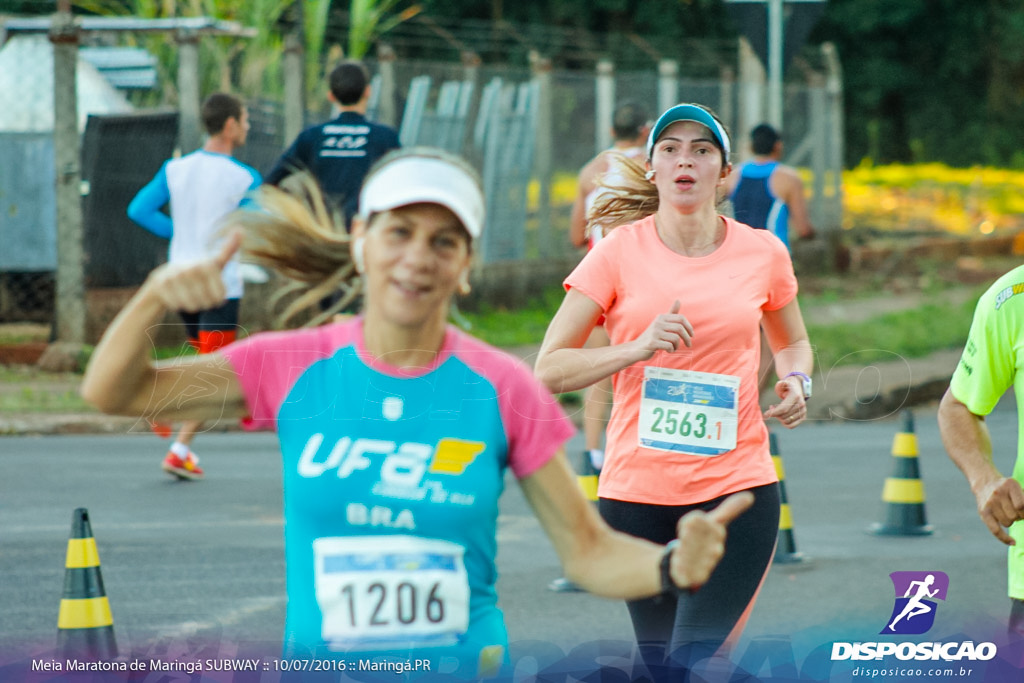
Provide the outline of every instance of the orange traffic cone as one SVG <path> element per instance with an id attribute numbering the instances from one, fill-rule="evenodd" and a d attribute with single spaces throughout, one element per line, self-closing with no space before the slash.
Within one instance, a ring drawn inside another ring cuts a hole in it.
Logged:
<path id="1" fill-rule="evenodd" d="M 912 411 L 904 410 L 904 430 L 895 435 L 892 448 L 894 467 L 892 476 L 886 479 L 881 498 L 887 505 L 885 522 L 871 525 L 869 532 L 878 535 L 914 536 L 931 534 L 934 528 L 926 522 L 925 505 L 925 493 L 918 462 L 918 448 Z"/>
<path id="2" fill-rule="evenodd" d="M 86 509 L 79 508 L 74 511 L 71 535 L 67 548 L 65 581 L 58 619 L 58 632 L 57 649 L 59 656 L 83 659 L 109 660 L 117 657 L 117 648 L 114 635 L 112 616 L 102 579 L 98 552 Z"/>
<path id="3" fill-rule="evenodd" d="M 797 564 L 805 562 L 808 558 L 796 550 L 796 546 L 793 531 L 792 517 L 785 486 L 785 473 L 775 434 L 770 432 L 769 437 L 770 452 L 779 481 L 780 493 L 780 515 L 778 537 L 773 563 L 782 564 Z"/>

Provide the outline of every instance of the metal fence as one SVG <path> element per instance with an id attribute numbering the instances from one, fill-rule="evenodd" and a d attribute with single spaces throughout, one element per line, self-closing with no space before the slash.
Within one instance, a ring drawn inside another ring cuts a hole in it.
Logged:
<path id="1" fill-rule="evenodd" d="M 398 128 L 403 143 L 438 146 L 464 155 L 481 172 L 487 196 L 488 222 L 474 277 L 475 296 L 494 301 L 521 301 L 564 276 L 580 254 L 568 241 L 568 222 L 578 169 L 610 142 L 611 114 L 615 103 L 630 99 L 648 109 L 652 119 L 665 105 L 681 101 L 701 102 L 716 109 L 735 132 L 759 114 L 745 105 L 765 93 L 742 78 L 743 67 L 723 66 L 721 79 L 690 78 L 674 64 L 652 63 L 650 70 L 618 70 L 603 61 L 594 72 L 555 70 L 539 58 L 529 67 L 411 61 L 368 61 L 374 76 L 370 116 Z M 172 152 L 173 140 L 165 119 L 162 129 L 150 113 L 121 117 L 95 117 L 94 132 L 82 136 L 85 288 L 136 286 L 161 257 L 166 246 L 125 219 L 126 204 Z M 55 319 L 54 298 L 57 230 L 52 191 L 56 174 L 52 133 L 14 134 L 0 129 L 0 241 L 8 247 L 0 250 L 0 322 Z M 815 167 L 816 175 L 838 178 L 841 150 L 821 150 L 833 143 L 834 112 L 841 103 L 824 85 L 791 84 L 786 92 L 785 130 L 792 163 Z M 283 131 L 296 129 L 283 102 L 269 101 L 257 92 L 246 93 L 251 125 L 248 141 L 236 156 L 265 174 L 289 142 Z M 811 208 L 818 226 L 839 225 L 837 208 L 822 203 L 827 194 L 823 185 Z M 191 109 L 178 101 L 186 96 L 180 74 L 178 84 L 156 83 L 178 113 Z M 326 120 L 325 103 L 314 103 L 303 115 L 300 127 Z M 100 321 L 89 324 L 91 337 L 104 326 Z M 179 126 L 177 142 L 185 138 Z"/>

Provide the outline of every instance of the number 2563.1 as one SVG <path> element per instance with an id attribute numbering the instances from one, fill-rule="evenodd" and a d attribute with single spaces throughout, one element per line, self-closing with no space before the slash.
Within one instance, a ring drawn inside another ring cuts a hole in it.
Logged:
<path id="1" fill-rule="evenodd" d="M 691 411 L 684 412 L 674 409 L 666 409 L 658 407 L 653 410 L 655 420 L 651 428 L 652 432 L 661 433 L 671 435 L 688 436 L 692 435 L 696 438 L 711 438 L 707 431 L 707 415 L 703 413 L 693 413 L 691 423 Z M 721 439 L 722 422 L 716 422 L 712 425 L 717 434 L 716 438 Z"/>

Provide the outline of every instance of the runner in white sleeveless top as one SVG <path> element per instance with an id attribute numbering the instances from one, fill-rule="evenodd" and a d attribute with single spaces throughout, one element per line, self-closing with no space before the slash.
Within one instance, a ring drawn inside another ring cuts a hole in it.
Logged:
<path id="1" fill-rule="evenodd" d="M 619 183 L 617 165 L 612 163 L 615 154 L 619 154 L 642 163 L 646 156 L 645 144 L 651 126 L 646 111 L 635 102 L 622 102 L 613 115 L 613 146 L 597 155 L 582 168 L 578 180 L 578 189 L 570 220 L 570 238 L 575 246 L 591 249 L 614 225 L 592 224 L 589 219 L 592 208 L 597 198 Z M 603 433 L 609 417 L 611 401 L 611 381 L 607 378 L 587 389 L 584 399 L 584 467 L 589 466 L 599 471 L 603 463 Z M 605 346 L 610 342 L 600 322 L 594 329 L 587 342 L 586 347 Z"/>
<path id="2" fill-rule="evenodd" d="M 599 153 L 581 169 L 578 179 L 578 189 L 570 220 L 570 239 L 575 246 L 591 249 L 616 225 L 592 223 L 590 219 L 595 201 L 624 180 L 617 164 L 612 163 L 618 154 L 642 164 L 646 156 L 645 144 L 651 126 L 646 111 L 634 102 L 622 102 L 614 113 L 612 131 L 614 142 L 612 147 Z M 599 473 L 604 461 L 603 439 L 606 426 L 610 417 L 612 398 L 612 384 L 609 376 L 585 390 L 583 411 L 584 452 L 581 459 L 581 474 L 588 475 Z M 594 328 L 585 344 L 587 348 L 606 346 L 610 343 L 601 319 Z M 547 588 L 556 592 L 578 592 L 579 587 L 561 576 L 550 583 Z"/>

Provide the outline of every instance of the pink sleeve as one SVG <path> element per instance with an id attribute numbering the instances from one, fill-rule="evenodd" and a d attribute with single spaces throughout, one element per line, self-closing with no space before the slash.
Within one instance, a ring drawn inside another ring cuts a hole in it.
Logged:
<path id="1" fill-rule="evenodd" d="M 456 354 L 495 389 L 508 451 L 508 465 L 517 478 L 521 479 L 530 475 L 549 461 L 575 432 L 575 427 L 565 415 L 558 401 L 534 376 L 530 368 L 522 361 L 469 336 L 459 333 L 460 351 Z"/>
<path id="2" fill-rule="evenodd" d="M 242 427 L 251 430 L 275 430 L 278 411 L 295 382 L 308 367 L 318 360 L 329 357 L 330 352 L 322 348 L 320 335 L 315 334 L 316 330 L 287 331 L 256 334 L 220 350 L 238 375 L 250 415 L 242 420 Z"/>
<path id="3" fill-rule="evenodd" d="M 533 473 L 551 459 L 575 432 L 575 428 L 566 416 L 556 398 L 548 392 L 522 363 L 516 362 L 511 367 L 499 397 L 499 406 L 505 425 L 509 451 L 509 466 L 517 478 L 522 479 Z"/>

